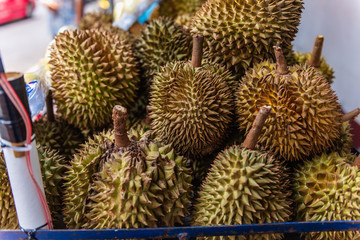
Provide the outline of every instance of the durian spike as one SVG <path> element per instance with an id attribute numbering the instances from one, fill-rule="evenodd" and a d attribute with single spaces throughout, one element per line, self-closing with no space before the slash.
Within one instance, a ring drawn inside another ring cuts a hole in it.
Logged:
<path id="1" fill-rule="evenodd" d="M 359 116 L 360 114 L 360 108 L 358 108 L 348 113 L 343 115 L 342 120 L 342 122 L 346 122 L 352 120 L 353 120 Z"/>
<path id="2" fill-rule="evenodd" d="M 360 168 L 360 154 L 355 160 L 352 165 L 354 166 L 358 166 L 356 167 Z"/>
<path id="3" fill-rule="evenodd" d="M 324 37 L 322 35 L 318 35 L 316 39 L 314 45 L 311 57 L 308 63 L 311 66 L 316 68 L 320 67 L 322 51 L 324 41 Z"/>
<path id="4" fill-rule="evenodd" d="M 274 46 L 275 58 L 276 56 L 277 71 L 276 69 L 277 74 L 281 75 L 285 75 L 289 73 L 289 71 L 287 65 L 286 60 L 283 53 L 282 48 L 278 46 Z"/>
<path id="5" fill-rule="evenodd" d="M 53 107 L 53 103 L 52 92 L 53 91 L 49 90 L 46 99 L 47 116 L 48 121 L 51 122 L 55 122 L 54 112 Z"/>
<path id="6" fill-rule="evenodd" d="M 146 114 L 144 122 L 146 125 L 151 125 L 152 120 L 150 116 L 151 110 L 151 106 L 146 106 Z"/>
<path id="7" fill-rule="evenodd" d="M 126 147 L 130 145 L 130 140 L 127 134 L 126 125 L 126 121 L 128 117 L 127 109 L 119 105 L 115 105 L 113 109 L 113 113 L 112 116 L 114 125 L 114 129 L 115 145 L 118 147 Z"/>
<path id="8" fill-rule="evenodd" d="M 249 132 L 245 140 L 242 145 L 242 147 L 249 149 L 255 150 L 255 147 L 257 143 L 259 137 L 261 133 L 263 127 L 265 123 L 266 119 L 269 115 L 271 111 L 271 106 L 263 106 L 265 107 L 261 107 L 261 108 L 253 123 L 252 127 Z"/>
<path id="9" fill-rule="evenodd" d="M 203 51 L 203 44 L 204 38 L 202 35 L 198 35 L 198 34 L 193 36 L 193 44 L 192 59 L 192 63 L 191 63 L 194 68 L 201 67 Z"/>

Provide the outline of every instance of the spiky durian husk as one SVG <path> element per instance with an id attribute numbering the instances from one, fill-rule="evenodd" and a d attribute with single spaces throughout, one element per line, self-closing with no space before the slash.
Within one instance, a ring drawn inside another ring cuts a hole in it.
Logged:
<path id="1" fill-rule="evenodd" d="M 65 164 L 65 158 L 59 154 L 59 152 L 55 150 L 51 150 L 38 145 L 37 147 L 43 179 L 44 184 L 44 188 L 47 200 L 54 224 L 61 224 L 62 217 L 63 201 L 62 203 L 63 190 L 62 186 L 64 173 L 66 169 Z"/>
<path id="2" fill-rule="evenodd" d="M 234 107 L 230 88 L 223 78 L 211 71 L 200 68 L 194 68 L 189 62 L 174 62 L 166 65 L 154 79 L 152 87 L 150 105 L 152 110 L 150 114 L 152 121 L 151 125 L 155 135 L 158 138 L 163 142 L 171 144 L 177 152 L 191 159 L 210 154 L 220 146 L 232 121 Z"/>
<path id="3" fill-rule="evenodd" d="M 353 135 L 351 133 L 351 126 L 349 122 L 344 122 L 340 127 L 340 136 L 335 140 L 334 145 L 334 146 L 330 148 L 329 153 L 334 152 L 336 152 L 343 156 L 351 153 L 353 147 L 352 140 Z"/>
<path id="4" fill-rule="evenodd" d="M 92 180 L 92 176 L 97 172 L 101 161 L 100 156 L 106 152 L 110 147 L 114 138 L 111 131 L 105 131 L 89 139 L 82 147 L 77 154 L 75 154 L 67 171 L 65 176 L 64 193 L 64 221 L 69 229 L 78 229 L 86 222 L 84 217 L 86 201 L 89 193 L 89 188 Z"/>
<path id="5" fill-rule="evenodd" d="M 249 131 L 255 118 L 256 114 L 262 106 L 268 105 L 272 107 L 271 113 L 267 119 L 262 133 L 259 140 L 259 144 L 287 161 L 291 161 L 304 159 L 309 156 L 323 152 L 333 146 L 334 142 L 339 136 L 339 132 L 342 113 L 340 107 L 337 97 L 326 80 L 322 77 L 320 72 L 313 68 L 306 65 L 296 65 L 289 68 L 290 75 L 277 75 L 276 70 L 276 64 L 272 64 L 268 62 L 263 62 L 247 72 L 243 79 L 241 84 L 236 93 L 238 122 L 241 130 Z"/>
<path id="6" fill-rule="evenodd" d="M 324 221 L 347 220 L 360 220 L 360 173 L 358 167 L 352 166 L 348 164 L 346 159 L 335 153 L 330 154 L 325 154 L 316 157 L 310 161 L 306 161 L 304 165 L 295 174 L 295 181 L 294 186 L 297 220 L 302 221 Z M 350 232 L 319 232 L 304 234 L 306 240 L 331 240 L 360 239 L 359 232 Z"/>
<path id="7" fill-rule="evenodd" d="M 97 28 L 99 25 L 108 24 L 112 24 L 113 20 L 113 16 L 112 14 L 96 12 L 92 12 L 94 13 L 88 13 L 84 15 L 79 24 L 79 29 L 82 30 L 88 30 L 93 28 Z"/>
<path id="8" fill-rule="evenodd" d="M 191 174 L 185 166 L 185 159 L 176 155 L 170 146 L 164 146 L 158 143 L 152 142 L 148 144 L 144 142 L 136 142 L 129 150 L 125 150 L 122 154 L 117 153 L 113 153 L 100 172 L 91 188 L 92 192 L 89 198 L 89 203 L 87 207 L 91 210 L 86 216 L 89 221 L 83 226 L 86 228 L 138 228 L 142 227 L 175 226 L 175 224 L 182 224 L 182 218 L 189 213 L 187 209 L 190 202 Z M 138 149 L 134 156 L 134 147 Z"/>
<path id="9" fill-rule="evenodd" d="M 320 63 L 320 67 L 318 68 L 322 74 L 327 80 L 329 84 L 332 84 L 335 77 L 333 67 L 332 69 L 328 63 L 327 65 L 327 63 L 323 57 L 321 57 Z M 297 64 L 303 64 L 307 63 L 310 59 L 311 57 L 311 53 L 303 53 L 295 52 L 294 54 L 295 60 Z"/>
<path id="10" fill-rule="evenodd" d="M 85 139 L 80 130 L 76 129 L 65 122 L 64 120 L 58 119 L 54 122 L 49 122 L 43 118 L 33 123 L 33 128 L 36 135 L 36 139 L 37 143 L 43 147 L 59 151 L 59 154 L 63 155 L 67 158 L 70 158 L 76 151 L 76 150 Z"/>
<path id="11" fill-rule="evenodd" d="M 264 223 L 285 222 L 289 220 L 291 211 L 290 210 L 291 201 L 289 198 L 290 192 L 286 190 L 286 186 L 289 185 L 289 181 L 284 181 L 282 168 L 279 163 L 272 155 L 262 152 L 245 149 L 238 146 L 232 146 L 218 155 L 208 175 L 199 192 L 199 197 L 195 204 L 194 220 L 193 225 L 199 226 L 214 225 L 226 225 L 245 224 Z M 280 239 L 282 234 L 269 234 L 264 235 L 207 238 L 210 239 Z"/>
<path id="12" fill-rule="evenodd" d="M 95 129 L 103 127 L 111 121 L 111 115 L 112 109 L 116 104 L 120 104 L 126 107 L 130 106 L 135 102 L 139 79 L 136 59 L 132 51 L 132 47 L 124 41 L 120 40 L 119 36 L 106 32 L 91 30 L 79 31 L 75 30 L 70 32 L 67 31 L 56 36 L 50 57 L 50 67 L 53 90 L 53 97 L 58 108 L 58 111 L 67 122 L 81 129 Z"/>
<path id="13" fill-rule="evenodd" d="M 180 14 L 182 15 L 178 15 L 175 19 L 174 22 L 179 25 L 182 26 L 186 26 L 184 27 L 190 28 L 191 24 L 192 24 L 192 20 L 193 16 L 192 14 Z"/>
<path id="14" fill-rule="evenodd" d="M 4 158 L 2 152 L 0 155 L 0 184 L 1 182 L 0 189 L 0 229 L 17 229 L 19 228 L 16 210 L 11 189 Z"/>
<path id="15" fill-rule="evenodd" d="M 145 77 L 147 81 L 151 81 L 154 74 L 159 71 L 162 66 L 169 62 L 186 60 L 190 57 L 192 48 L 191 45 L 192 39 L 189 33 L 183 30 L 182 27 L 176 24 L 171 20 L 167 18 L 160 18 L 150 22 L 146 29 L 142 31 L 142 35 L 137 40 L 135 44 L 139 60 Z"/>
<path id="16" fill-rule="evenodd" d="M 206 0 L 164 0 L 159 3 L 160 8 L 159 9 L 159 15 L 162 16 L 169 17 L 173 19 L 175 19 L 178 15 L 187 14 L 194 14 L 201 6 Z"/>
<path id="17" fill-rule="evenodd" d="M 256 1 L 244 0 L 208 0 L 199 10 L 193 19 L 192 34 L 202 34 L 207 42 L 206 46 L 207 56 L 216 62 L 225 65 L 237 73 L 241 73 L 253 65 L 267 59 L 271 59 L 273 55 L 273 46 L 280 43 L 285 50 L 292 42 L 297 32 L 304 3 L 300 0 L 287 0 L 283 1 L 273 0 L 260 0 Z"/>

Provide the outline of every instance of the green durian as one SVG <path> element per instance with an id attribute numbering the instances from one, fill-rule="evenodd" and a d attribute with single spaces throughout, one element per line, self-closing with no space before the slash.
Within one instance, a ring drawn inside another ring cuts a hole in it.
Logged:
<path id="1" fill-rule="evenodd" d="M 338 153 L 342 156 L 348 154 L 350 154 L 353 148 L 352 140 L 353 136 L 351 132 L 351 126 L 349 122 L 345 122 L 340 125 L 340 132 L 339 136 L 334 143 L 334 146 L 330 148 L 331 149 L 327 151 L 330 153 L 332 152 L 336 152 Z"/>
<path id="2" fill-rule="evenodd" d="M 178 15 L 174 20 L 175 23 L 181 26 L 185 26 L 186 28 L 190 28 L 191 24 L 192 24 L 192 20 L 193 16 L 192 14 L 180 14 L 182 15 Z"/>
<path id="3" fill-rule="evenodd" d="M 1 213 L 0 222 L 0 229 L 5 229 L 9 230 L 14 229 L 19 229 L 18 220 L 12 193 L 9 178 L 8 176 L 4 158 L 3 154 L 1 152 L 0 157 L 0 184 L 1 182 L 0 189 L 0 215 Z"/>
<path id="4" fill-rule="evenodd" d="M 182 217 L 188 215 L 188 209 L 190 203 L 191 185 L 191 173 L 187 166 L 187 160 L 175 154 L 171 146 L 148 140 L 146 130 L 143 135 L 139 133 L 134 134 L 135 129 L 128 131 L 128 140 L 130 145 L 119 147 L 114 142 L 113 132 L 109 132 L 94 136 L 74 158 L 69 169 L 66 185 L 65 219 L 69 228 L 119 228 L 142 227 L 173 226 L 177 224 L 182 224 Z M 115 122 L 115 130 L 117 125 Z"/>
<path id="5" fill-rule="evenodd" d="M 281 177 L 284 173 L 280 164 L 273 156 L 267 153 L 251 150 L 237 146 L 232 146 L 220 153 L 212 166 L 208 175 L 199 192 L 199 198 L 196 200 L 193 225 L 198 226 L 248 224 L 263 223 L 286 222 L 290 220 L 291 209 L 290 193 L 286 190 L 286 186 L 290 183 Z M 268 235 L 238 236 L 236 237 L 209 237 L 206 239 L 280 239 L 282 234 L 270 234 Z"/>
<path id="6" fill-rule="evenodd" d="M 63 182 L 63 177 L 66 170 L 66 160 L 58 151 L 51 149 L 46 148 L 39 145 L 37 147 L 43 179 L 46 198 L 48 203 L 52 218 L 55 228 L 62 225 L 62 219 L 63 199 L 62 201 L 63 194 L 63 190 L 62 186 Z"/>
<path id="7" fill-rule="evenodd" d="M 265 60 L 273 58 L 273 54 L 272 47 L 280 42 L 285 49 L 288 49 L 295 36 L 298 31 L 297 27 L 300 23 L 300 19 L 304 3 L 300 0 L 287 0 L 283 1 L 273 0 L 207 0 L 197 12 L 194 17 L 191 32 L 194 34 L 203 34 L 207 43 L 205 50 L 206 57 L 226 66 L 237 74 L 243 74 L 247 69 L 255 64 Z"/>
<path id="8" fill-rule="evenodd" d="M 212 71 L 201 68 L 194 68 L 189 62 L 172 62 L 163 67 L 160 72 L 154 79 L 151 91 L 151 98 L 150 102 L 151 110 L 150 116 L 152 120 L 152 128 L 156 137 L 162 141 L 172 145 L 178 153 L 190 158 L 195 159 L 210 154 L 219 147 L 226 136 L 226 132 L 232 123 L 234 107 L 233 102 L 232 92 L 226 81 L 220 76 Z"/>
<path id="9" fill-rule="evenodd" d="M 90 12 L 92 13 L 86 13 L 82 18 L 80 21 L 79 25 L 79 29 L 82 30 L 88 30 L 90 29 L 99 27 L 101 25 L 108 24 L 112 24 L 113 20 L 113 15 L 108 13 L 94 12 Z"/>
<path id="10" fill-rule="evenodd" d="M 189 33 L 183 30 L 181 26 L 176 24 L 170 18 L 160 18 L 152 21 L 150 23 L 142 32 L 141 36 L 137 40 L 135 44 L 138 57 L 140 61 L 141 67 L 144 72 L 144 75 L 147 81 L 151 81 L 152 77 L 159 71 L 162 66 L 169 62 L 187 60 L 191 57 L 191 37 Z"/>
<path id="11" fill-rule="evenodd" d="M 314 46 L 313 53 L 305 53 L 295 52 L 294 54 L 295 62 L 298 64 L 308 64 L 318 69 L 326 79 L 330 85 L 331 84 L 332 84 L 335 77 L 334 75 L 334 71 L 325 60 L 321 55 L 324 39 L 324 37 L 320 35 L 316 38 Z"/>
<path id="12" fill-rule="evenodd" d="M 80 130 L 66 123 L 65 121 L 58 118 L 53 122 L 41 118 L 41 119 L 33 123 L 33 128 L 36 138 L 38 144 L 49 149 L 53 149 L 59 151 L 59 153 L 69 159 L 76 151 L 76 150 L 85 139 Z"/>
<path id="13" fill-rule="evenodd" d="M 294 188 L 297 218 L 297 221 L 325 221 L 348 220 L 360 220 L 360 173 L 358 167 L 350 165 L 345 157 L 340 157 L 336 152 L 329 154 L 323 154 L 305 162 L 295 173 L 295 179 Z M 360 233 L 349 231 L 347 232 L 318 232 L 303 234 L 306 240 L 333 240 L 360 239 Z"/>
<path id="14" fill-rule="evenodd" d="M 173 19 L 174 19 L 178 16 L 184 14 L 192 14 L 196 13 L 196 12 L 206 0 L 162 0 L 164 1 L 160 1 L 159 6 L 160 6 L 159 11 L 159 15 L 162 16 L 169 17 Z"/>
<path id="15" fill-rule="evenodd" d="M 305 65 L 297 65 L 287 68 L 281 48 L 275 47 L 276 53 L 279 60 L 277 64 L 266 61 L 260 64 L 256 65 L 244 76 L 236 94 L 237 115 L 240 131 L 248 132 L 254 119 L 253 114 L 257 112 L 261 106 L 269 105 L 274 109 L 266 121 L 263 133 L 259 140 L 260 146 L 272 152 L 277 156 L 287 161 L 303 160 L 312 155 L 324 152 L 331 147 L 339 136 L 342 113 L 338 99 L 334 92 L 321 73 L 312 67 Z M 275 67 L 279 64 L 279 68 Z"/>
<path id="16" fill-rule="evenodd" d="M 131 46 L 124 41 L 121 41 L 118 35 L 107 32 L 95 30 L 86 30 L 80 31 L 76 30 L 74 31 L 66 31 L 57 35 L 55 39 L 50 56 L 50 68 L 53 91 L 53 97 L 57 106 L 57 112 L 69 123 L 82 130 L 95 129 L 100 129 L 106 126 L 110 122 L 111 108 L 117 104 L 121 104 L 125 106 L 130 106 L 135 102 L 139 82 L 138 65 Z"/>

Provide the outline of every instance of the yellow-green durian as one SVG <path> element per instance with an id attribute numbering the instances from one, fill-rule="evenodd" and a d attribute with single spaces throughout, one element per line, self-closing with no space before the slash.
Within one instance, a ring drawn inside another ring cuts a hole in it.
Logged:
<path id="1" fill-rule="evenodd" d="M 151 93 L 150 105 L 151 109 L 150 116 L 152 120 L 151 125 L 155 135 L 159 139 L 164 142 L 172 145 L 177 152 L 194 160 L 199 157 L 207 155 L 213 152 L 221 145 L 232 122 L 234 108 L 232 92 L 227 82 L 219 75 L 210 70 L 199 68 L 195 68 L 188 62 L 174 62 L 168 64 L 162 68 L 160 73 L 154 78 Z"/>
<path id="2" fill-rule="evenodd" d="M 33 127 L 36 138 L 37 144 L 38 144 L 49 149 L 53 149 L 59 151 L 59 154 L 63 155 L 67 158 L 70 158 L 76 151 L 76 150 L 85 139 L 80 130 L 70 125 L 62 119 L 58 118 L 53 122 L 43 118 L 33 123 Z"/>
<path id="3" fill-rule="evenodd" d="M 284 172 L 283 167 L 272 155 L 265 152 L 247 149 L 234 145 L 220 153 L 215 160 L 199 192 L 199 196 L 195 203 L 195 210 L 193 214 L 193 226 L 226 225 L 265 223 L 286 222 L 290 220 L 292 202 L 289 197 L 290 193 L 287 189 L 289 182 Z M 262 239 L 266 240 L 273 239 L 281 239 L 282 234 L 269 234 L 265 235 L 234 236 L 222 237 L 206 237 L 206 239 Z"/>
<path id="4" fill-rule="evenodd" d="M 97 12 L 92 12 L 90 13 L 86 13 L 82 18 L 80 21 L 79 25 L 79 29 L 82 30 L 88 30 L 90 29 L 99 27 L 100 25 L 107 24 L 112 24 L 113 20 L 113 16 L 112 14 Z"/>
<path id="5" fill-rule="evenodd" d="M 173 19 L 174 19 L 178 16 L 184 14 L 194 14 L 201 6 L 206 0 L 162 0 L 164 1 L 160 1 L 159 6 L 160 6 L 159 11 L 159 15 L 162 16 L 169 17 Z"/>
<path id="6" fill-rule="evenodd" d="M 330 154 L 323 154 L 305 162 L 303 166 L 299 167 L 295 174 L 294 190 L 296 207 L 297 221 L 328 221 L 351 220 L 360 220 L 360 172 L 357 166 L 351 166 L 346 157 L 341 157 L 335 152 Z M 360 232 L 346 231 L 348 232 L 316 232 L 303 234 L 306 240 L 347 240 L 360 238 Z"/>
<path id="7" fill-rule="evenodd" d="M 237 115 L 240 131 L 248 132 L 254 119 L 254 113 L 258 112 L 261 106 L 270 105 L 273 109 L 265 124 L 263 132 L 259 140 L 259 145 L 272 152 L 278 157 L 288 161 L 302 160 L 312 155 L 324 152 L 331 147 L 339 136 L 342 113 L 337 97 L 326 80 L 319 71 L 307 65 L 297 65 L 287 68 L 286 64 L 281 67 L 277 68 L 275 63 L 266 61 L 255 66 L 246 73 L 236 93 Z"/>
<path id="8" fill-rule="evenodd" d="M 57 112 L 69 123 L 82 130 L 93 129 L 100 129 L 104 127 L 109 123 L 112 109 L 116 104 L 121 104 L 128 107 L 134 103 L 137 97 L 137 91 L 139 82 L 138 65 L 131 46 L 124 41 L 121 41 L 118 35 L 107 32 L 95 30 L 86 30 L 80 31 L 76 30 L 71 32 L 66 31 L 56 36 L 50 56 L 50 68 L 53 91 L 53 97 L 57 106 Z"/>
<path id="9" fill-rule="evenodd" d="M 297 27 L 300 23 L 300 19 L 304 3 L 300 0 L 286 0 L 282 1 L 274 0 L 209 0 L 196 12 L 190 32 L 194 34 L 200 34 L 204 35 L 206 42 L 206 56 L 218 63 L 225 65 L 236 73 L 241 74 L 250 67 L 262 61 L 273 58 L 273 46 L 281 43 L 284 49 L 288 49 L 295 36 L 298 31 Z"/>

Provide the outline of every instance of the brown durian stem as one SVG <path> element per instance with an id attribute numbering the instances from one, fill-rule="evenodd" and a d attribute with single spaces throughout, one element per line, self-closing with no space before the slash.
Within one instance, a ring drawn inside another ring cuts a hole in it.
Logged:
<path id="1" fill-rule="evenodd" d="M 359 116 L 360 114 L 360 108 L 358 108 L 348 113 L 343 115 L 342 120 L 342 122 L 346 122 L 352 120 L 353 120 Z"/>
<path id="2" fill-rule="evenodd" d="M 289 71 L 287 65 L 286 60 L 285 58 L 282 50 L 281 47 L 277 46 L 272 47 L 274 48 L 276 60 L 277 68 L 276 72 L 280 75 L 285 75 L 289 73 Z"/>
<path id="3" fill-rule="evenodd" d="M 150 116 L 151 108 L 150 106 L 146 106 L 146 114 L 144 122 L 146 125 L 151 125 L 151 123 L 152 121 Z"/>
<path id="4" fill-rule="evenodd" d="M 52 92 L 53 91 L 49 90 L 46 99 L 47 116 L 48 121 L 51 122 L 55 122 L 54 112 L 53 107 L 53 103 Z"/>
<path id="5" fill-rule="evenodd" d="M 316 68 L 320 67 L 321 58 L 323 46 L 324 41 L 324 37 L 320 35 L 316 38 L 314 45 L 311 57 L 308 63 L 309 65 L 314 67 Z"/>
<path id="6" fill-rule="evenodd" d="M 271 107 L 269 106 L 265 106 L 261 108 L 253 123 L 252 127 L 247 135 L 245 140 L 242 145 L 242 147 L 243 147 L 254 150 L 263 127 L 267 118 L 271 111 Z"/>
<path id="7" fill-rule="evenodd" d="M 127 109 L 119 105 L 116 105 L 113 109 L 113 114 L 112 116 L 114 125 L 114 129 L 115 145 L 118 147 L 126 147 L 130 145 L 130 140 L 127 134 L 126 125 L 126 121 L 128 117 Z"/>
<path id="8" fill-rule="evenodd" d="M 191 63 L 194 68 L 201 67 L 203 51 L 203 45 L 204 37 L 201 35 L 197 35 L 193 36 L 193 44 L 192 59 L 192 63 Z"/>
<path id="9" fill-rule="evenodd" d="M 360 154 L 355 160 L 352 165 L 354 166 L 358 166 L 356 167 L 360 168 Z"/>

